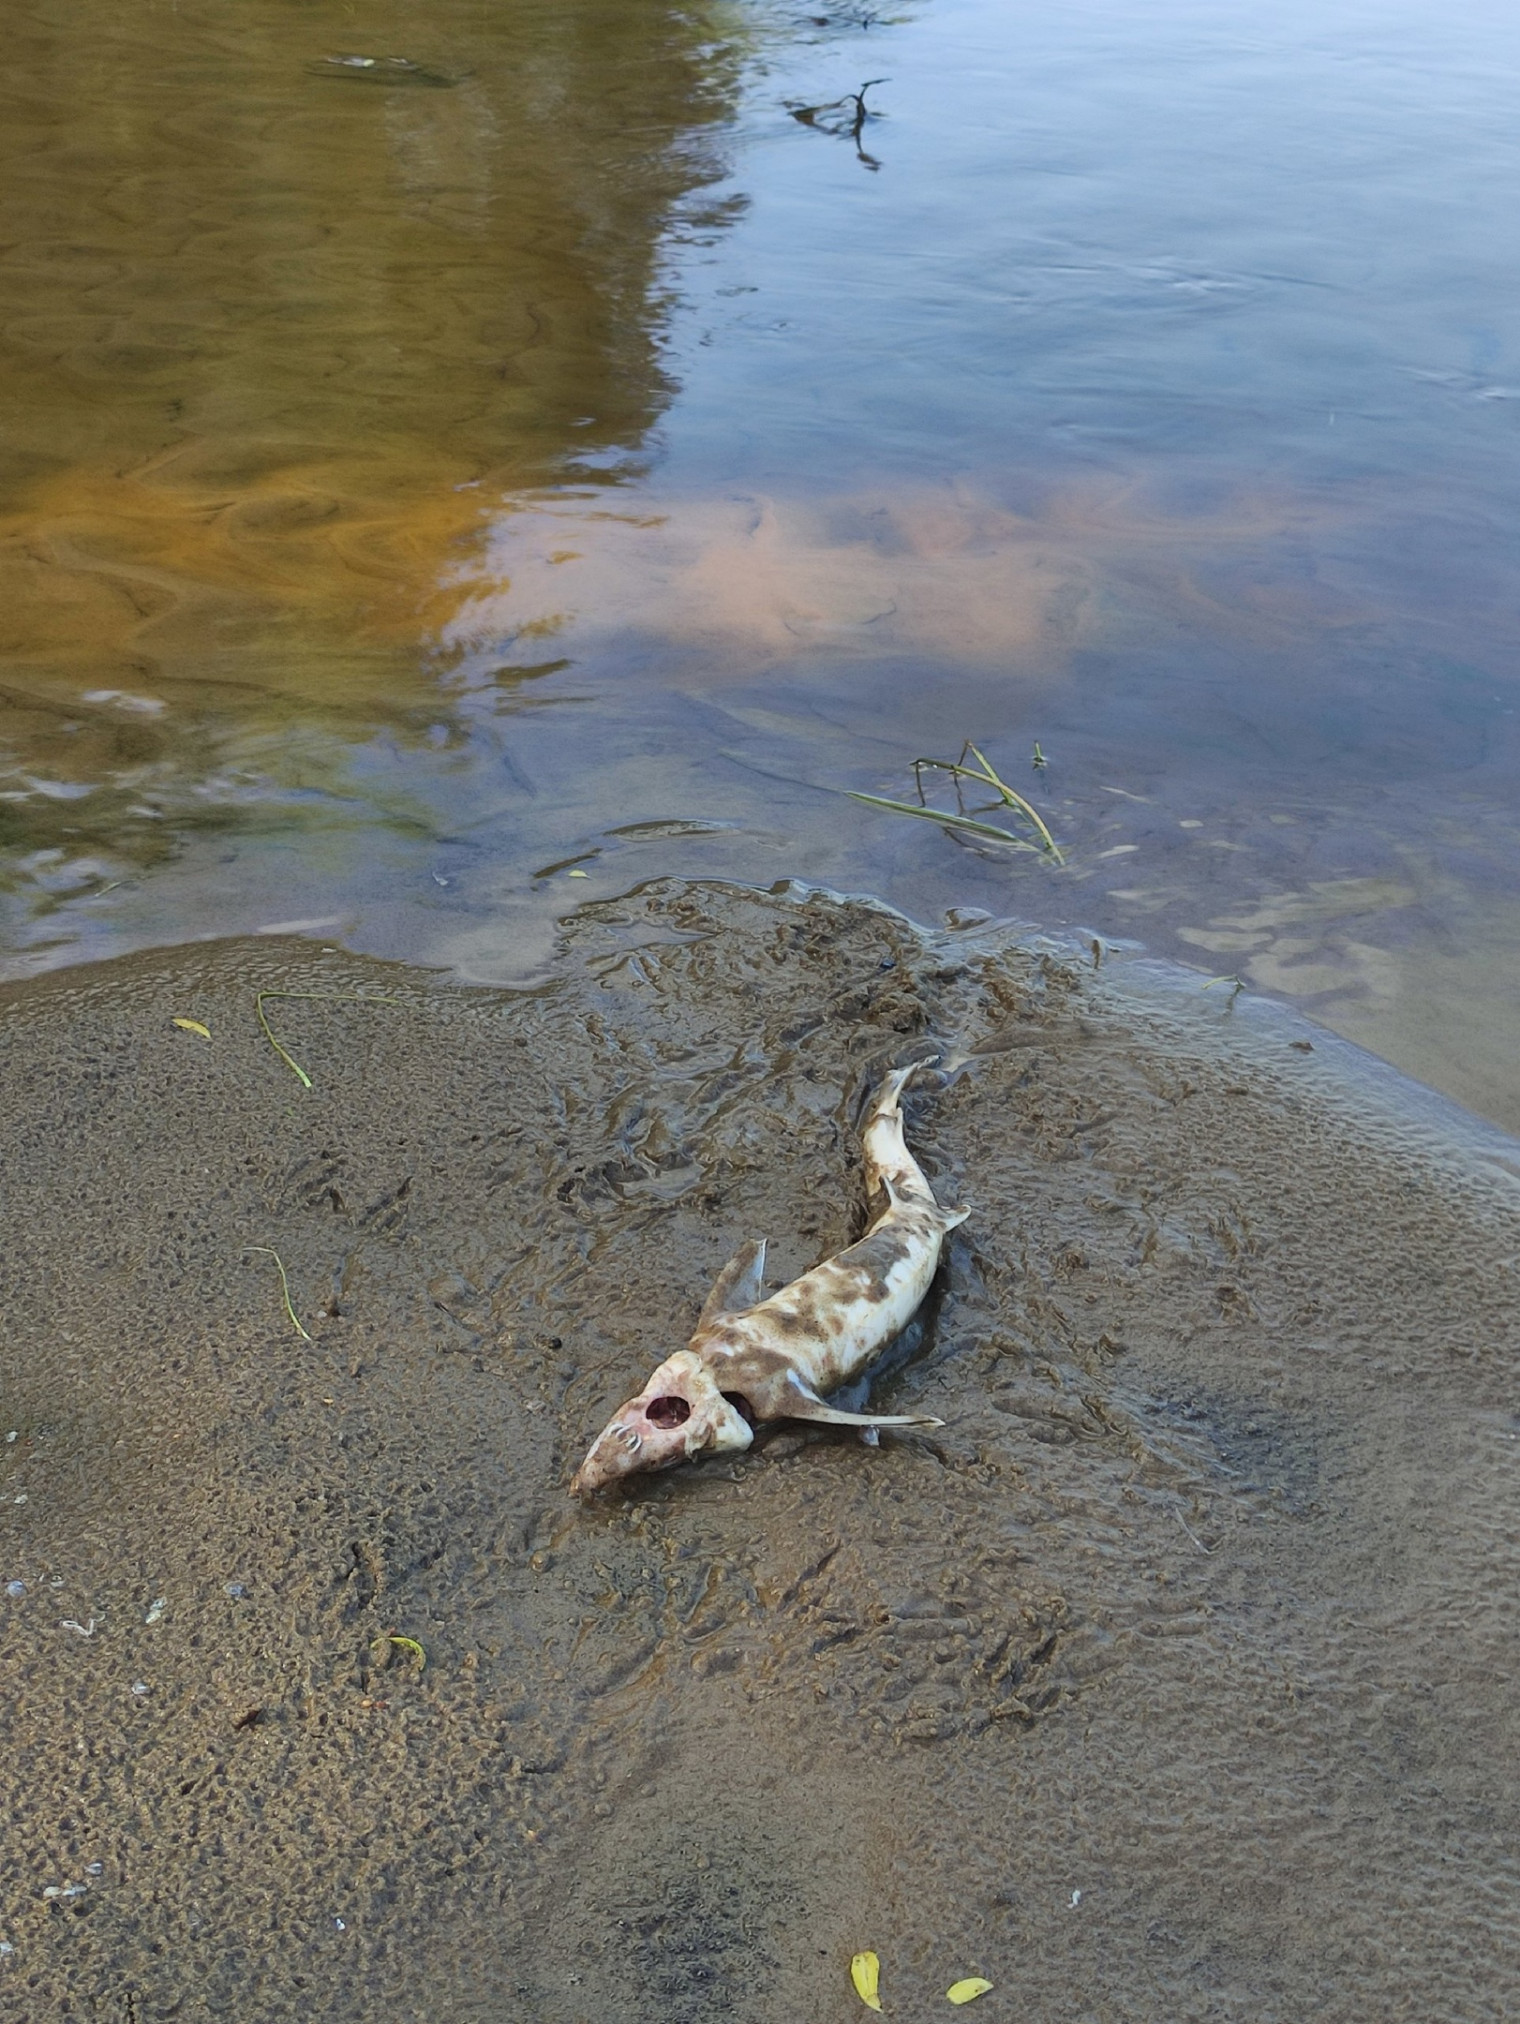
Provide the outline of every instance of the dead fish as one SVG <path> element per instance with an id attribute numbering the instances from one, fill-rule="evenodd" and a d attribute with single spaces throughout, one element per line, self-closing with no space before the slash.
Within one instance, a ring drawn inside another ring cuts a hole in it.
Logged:
<path id="1" fill-rule="evenodd" d="M 889 1074 L 873 1101 L 861 1136 L 868 1191 L 884 1190 L 888 1204 L 860 1240 L 766 1299 L 763 1287 L 765 1241 L 748 1243 L 721 1272 L 704 1306 L 689 1346 L 662 1362 L 640 1394 L 622 1407 L 591 1447 L 570 1488 L 579 1497 L 630 1474 L 670 1467 L 700 1454 L 744 1451 L 752 1444 L 754 1424 L 784 1418 L 863 1428 L 940 1426 L 944 1422 L 926 1415 L 855 1414 L 828 1406 L 826 1396 L 863 1368 L 909 1321 L 928 1291 L 946 1234 L 965 1220 L 971 1211 L 942 1209 L 904 1141 L 899 1095 L 919 1063 Z"/>

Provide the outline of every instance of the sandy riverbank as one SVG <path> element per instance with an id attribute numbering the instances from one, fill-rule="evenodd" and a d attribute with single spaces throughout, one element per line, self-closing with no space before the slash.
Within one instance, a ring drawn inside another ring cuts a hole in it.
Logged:
<path id="1" fill-rule="evenodd" d="M 239 942 L 159 954 L 0 990 L 2 1371 L 0 1570 L 6 1725 L 0 2014 L 21 2018 L 472 2019 L 548 2024 L 851 2019 L 850 1953 L 877 1948 L 888 2015 L 929 2017 L 958 1974 L 988 1975 L 987 2020 L 1478 2019 L 1520 1999 L 1516 1670 L 1514 1175 L 1499 1158 L 1363 1089 L 1299 1029 L 1031 951 L 922 940 L 895 916 L 826 900 L 663 885 L 569 924 L 559 984 L 532 994 L 480 991 L 296 942 Z M 850 1238 L 864 1215 L 852 1118 L 880 1069 L 942 1046 L 952 1066 L 912 1092 L 908 1132 L 945 1199 L 974 1206 L 906 1363 L 875 1392 L 943 1415 L 943 1434 L 881 1444 L 787 1429 L 738 1461 L 678 1471 L 599 1511 L 572 1508 L 563 1485 L 605 1415 L 688 1330 L 709 1280 L 742 1239 L 765 1234 L 786 1277 Z M 381 992 L 399 1003 L 268 999 L 273 1031 L 314 1082 L 305 1090 L 256 1024 L 256 991 Z"/>

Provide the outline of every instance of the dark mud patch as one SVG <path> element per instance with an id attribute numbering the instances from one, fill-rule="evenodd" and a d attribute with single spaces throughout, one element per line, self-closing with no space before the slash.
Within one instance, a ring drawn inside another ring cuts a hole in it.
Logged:
<path id="1" fill-rule="evenodd" d="M 824 900 L 663 885 L 568 923 L 561 982 L 537 993 L 479 992 L 301 944 L 237 943 L 71 973 L 0 993 L 4 1058 L 0 1578 L 7 1724 L 0 2010 L 20 2018 L 627 2020 L 851 2018 L 848 1955 L 876 1946 L 890 2014 L 927 2014 L 959 1973 L 991 1976 L 988 2014 L 1034 2019 L 1497 2017 L 1520 1995 L 1514 1231 L 1512 1179 L 1358 1098 L 1321 1053 L 1016 946 L 953 956 L 880 911 Z M 884 1067 L 940 1049 L 951 1065 L 909 1093 L 909 1136 L 943 1196 L 975 1210 L 951 1243 L 935 1316 L 873 1396 L 947 1421 L 930 1439 L 784 1429 L 741 1458 L 644 1480 L 628 1498 L 580 1511 L 564 1488 L 591 1435 L 692 1326 L 708 1283 L 744 1239 L 767 1235 L 780 1277 L 857 1237 L 867 1214 L 853 1121 Z M 400 1005 L 272 1001 L 276 1031 L 316 1082 L 305 1092 L 256 1028 L 255 990 L 382 990 Z M 290 1326 L 271 1259 L 278 1251 L 308 1342 Z"/>

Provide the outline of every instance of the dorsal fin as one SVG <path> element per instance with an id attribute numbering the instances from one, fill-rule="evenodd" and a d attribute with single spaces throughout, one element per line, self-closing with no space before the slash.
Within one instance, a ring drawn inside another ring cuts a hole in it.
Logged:
<path id="1" fill-rule="evenodd" d="M 896 1178 L 889 1172 L 881 1174 L 881 1184 L 892 1208 L 931 1208 L 935 1210 L 946 1234 L 966 1221 L 973 1212 L 970 1208 L 946 1209 L 940 1206 L 926 1187 L 922 1193 L 911 1185 L 905 1189 L 899 1188 Z"/>
<path id="2" fill-rule="evenodd" d="M 703 1306 L 697 1325 L 698 1333 L 714 1324 L 720 1316 L 740 1313 L 758 1304 L 763 1295 L 763 1279 L 767 1239 L 747 1242 L 720 1272 Z"/>

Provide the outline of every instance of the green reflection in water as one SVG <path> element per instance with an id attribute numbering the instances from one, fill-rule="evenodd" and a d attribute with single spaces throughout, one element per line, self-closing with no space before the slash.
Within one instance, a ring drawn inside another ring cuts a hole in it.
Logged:
<path id="1" fill-rule="evenodd" d="M 660 365 L 667 243 L 722 226 L 703 194 L 718 172 L 741 46 L 703 9 L 567 0 L 551 5 L 311 8 L 265 3 L 237 7 L 10 7 L 0 121 L 0 888 L 12 942 L 60 900 L 163 861 L 189 831 L 290 827 L 309 856 L 357 825 L 428 831 L 436 819 L 409 784 L 378 781 L 395 752 L 428 752 L 433 773 L 477 731 L 418 648 L 448 622 L 450 568 L 476 541 L 483 498 L 567 472 L 625 477 L 671 391 Z M 490 715 L 527 697 L 526 667 L 498 686 Z"/>

